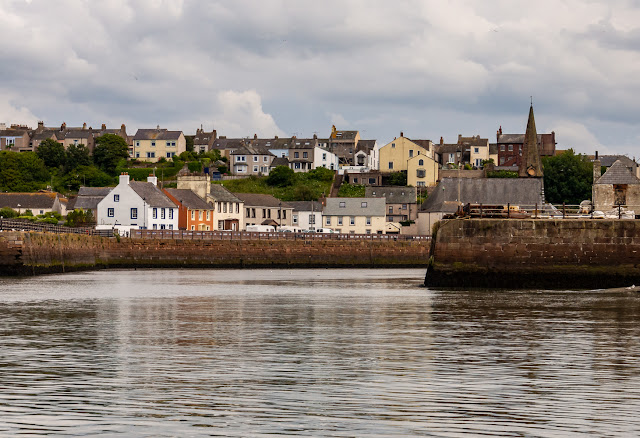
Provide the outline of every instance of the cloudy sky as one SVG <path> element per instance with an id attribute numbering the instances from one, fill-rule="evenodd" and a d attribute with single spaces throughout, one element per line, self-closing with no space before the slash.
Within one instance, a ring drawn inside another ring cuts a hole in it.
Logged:
<path id="1" fill-rule="evenodd" d="M 229 1 L 181 0 L 0 0 L 0 122 L 33 124 L 42 119 L 47 126 L 87 124 L 97 128 L 102 122 L 113 128 L 125 122 L 130 135 L 138 128 L 157 126 L 193 133 L 200 125 L 226 136 L 328 136 L 333 123 L 338 129 L 359 130 L 363 138 L 374 138 L 384 145 L 402 131 L 407 137 L 455 142 L 458 135 L 480 135 L 493 141 L 499 125 L 507 133 L 523 133 L 532 95 L 538 132 L 555 131 L 559 149 L 572 147 L 579 152 L 623 153 L 640 156 L 640 0 L 428 0 L 416 1 L 338 0 L 237 0 Z"/>

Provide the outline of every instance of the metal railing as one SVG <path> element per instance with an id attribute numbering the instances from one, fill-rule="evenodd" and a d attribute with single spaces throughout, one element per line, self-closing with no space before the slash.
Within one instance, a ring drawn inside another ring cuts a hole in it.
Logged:
<path id="1" fill-rule="evenodd" d="M 61 234 L 66 233 L 92 235 L 107 237 L 114 237 L 114 230 L 97 230 L 91 227 L 69 227 L 43 223 L 35 223 L 28 220 L 0 219 L 0 230 L 5 231 L 29 231 L 55 233 Z"/>
<path id="2" fill-rule="evenodd" d="M 431 239 L 431 236 L 398 235 L 392 234 L 350 234 L 328 233 L 272 232 L 215 231 L 166 230 L 130 230 L 130 237 L 136 239 L 162 239 L 185 240 L 299 240 L 357 240 L 380 241 L 427 241 Z"/>
<path id="3" fill-rule="evenodd" d="M 516 204 L 497 205 L 487 204 L 468 204 L 463 207 L 464 216 L 479 218 L 506 218 L 561 219 L 596 219 L 600 218 L 616 219 L 628 219 L 630 215 L 625 212 L 631 210 L 640 214 L 640 208 L 633 209 L 633 206 L 619 205 L 612 206 L 611 210 L 603 213 L 594 212 L 587 206 L 564 204 L 536 204 L 532 205 Z"/>

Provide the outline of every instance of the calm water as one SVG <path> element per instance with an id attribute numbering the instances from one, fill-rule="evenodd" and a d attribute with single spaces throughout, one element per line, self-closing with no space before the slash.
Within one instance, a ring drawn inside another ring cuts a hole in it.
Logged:
<path id="1" fill-rule="evenodd" d="M 420 288 L 424 270 L 337 270 L 256 271 L 198 270 L 167 271 L 138 270 L 82 273 L 23 279 L 0 279 L 0 436 L 216 436 L 239 437 L 293 436 L 384 437 L 486 435 L 513 436 L 632 436 L 640 434 L 640 294 L 599 292 L 491 291 L 442 291 Z"/>

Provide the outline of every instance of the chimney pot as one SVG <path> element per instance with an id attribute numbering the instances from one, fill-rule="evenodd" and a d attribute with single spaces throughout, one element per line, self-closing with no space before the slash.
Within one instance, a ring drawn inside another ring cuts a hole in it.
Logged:
<path id="1" fill-rule="evenodd" d="M 102 124 L 101 127 L 102 130 L 106 130 L 106 124 Z"/>
<path id="2" fill-rule="evenodd" d="M 403 137 L 403 133 L 401 130 L 400 135 L 400 137 Z"/>

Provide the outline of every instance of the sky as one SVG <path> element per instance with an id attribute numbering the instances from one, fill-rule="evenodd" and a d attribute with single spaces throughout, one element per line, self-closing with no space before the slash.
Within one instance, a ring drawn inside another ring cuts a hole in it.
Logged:
<path id="1" fill-rule="evenodd" d="M 458 135 L 479 135 L 494 142 L 500 125 L 505 133 L 524 133 L 532 98 L 538 133 L 556 132 L 557 149 L 572 148 L 579 153 L 622 154 L 640 158 L 640 0 L 421 0 L 321 0 L 222 0 L 0 0 L 0 122 L 34 125 L 41 119 L 47 127 L 61 124 L 118 127 L 124 123 L 130 136 L 139 128 L 161 127 L 193 134 L 199 126 L 229 137 L 272 136 L 328 137 L 333 124 L 340 130 L 359 130 L 363 139 L 376 139 L 381 146 L 403 133 L 410 138 L 456 143 Z"/>

